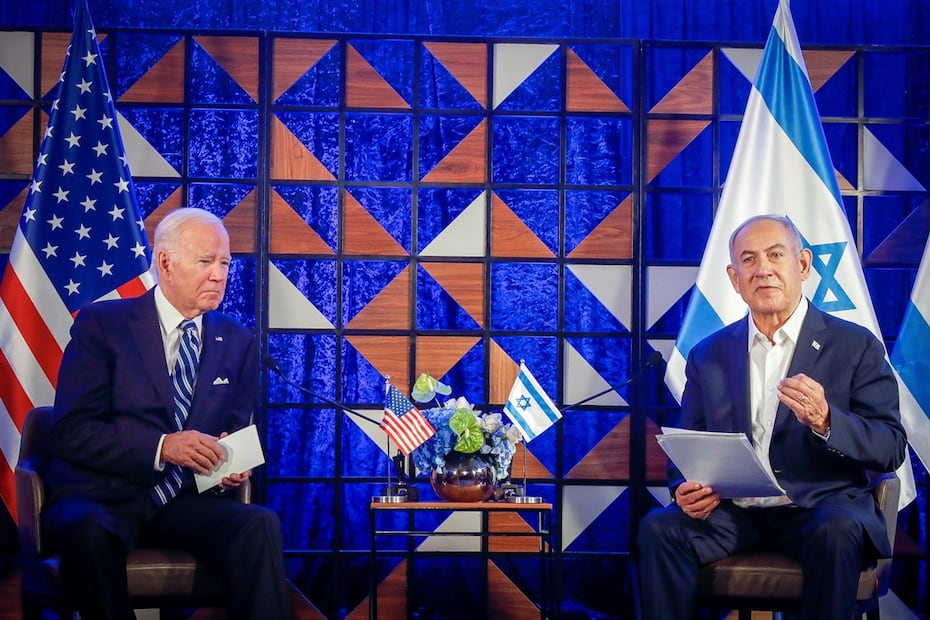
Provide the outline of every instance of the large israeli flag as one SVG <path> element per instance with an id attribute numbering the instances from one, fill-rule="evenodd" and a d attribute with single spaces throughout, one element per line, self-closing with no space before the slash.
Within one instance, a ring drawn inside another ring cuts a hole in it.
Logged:
<path id="1" fill-rule="evenodd" d="M 701 338 L 746 315 L 746 305 L 733 289 L 726 274 L 729 237 L 736 226 L 752 215 L 771 213 L 788 216 L 800 230 L 805 246 L 812 250 L 814 270 L 804 285 L 804 293 L 819 309 L 865 326 L 882 339 L 849 225 L 842 208 L 840 192 L 787 0 L 781 0 L 754 80 L 724 188 L 685 318 L 667 367 L 666 384 L 680 403 L 685 381 L 684 367 L 689 351 Z M 902 480 L 902 507 L 914 498 L 913 474 L 908 460 L 897 473 Z"/>
<path id="2" fill-rule="evenodd" d="M 930 338 L 930 241 L 927 242 L 907 309 L 891 357 L 892 364 L 899 376 L 902 415 L 907 431 L 910 444 L 926 468 L 930 469 L 930 406 L 930 360 L 926 348 Z"/>

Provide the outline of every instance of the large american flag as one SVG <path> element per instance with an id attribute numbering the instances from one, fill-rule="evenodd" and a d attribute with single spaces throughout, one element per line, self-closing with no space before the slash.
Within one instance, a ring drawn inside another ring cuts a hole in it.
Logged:
<path id="1" fill-rule="evenodd" d="M 394 441 L 406 456 L 436 433 L 435 429 L 410 400 L 392 385 L 388 385 L 386 393 L 384 415 L 380 425 L 390 439 Z"/>
<path id="2" fill-rule="evenodd" d="M 153 284 L 149 269 L 150 253 L 118 127 L 117 118 L 92 23 L 84 0 L 77 0 L 73 33 L 21 219 L 0 286 L 0 452 L 0 495 L 11 515 L 16 518 L 13 477 L 24 417 L 33 406 L 52 404 L 62 352 L 69 339 L 73 317 L 81 307 L 100 299 L 139 295 Z"/>

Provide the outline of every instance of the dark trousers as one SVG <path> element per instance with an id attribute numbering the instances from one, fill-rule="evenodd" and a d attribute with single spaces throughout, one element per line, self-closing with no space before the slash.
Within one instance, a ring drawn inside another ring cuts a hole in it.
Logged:
<path id="1" fill-rule="evenodd" d="M 843 620 L 851 618 L 854 610 L 859 575 L 867 555 L 874 554 L 861 525 L 841 506 L 808 509 L 792 507 L 757 509 L 742 509 L 723 501 L 706 520 L 696 520 L 685 515 L 675 503 L 648 513 L 641 522 L 638 533 L 639 567 L 644 619 L 688 620 L 694 617 L 698 574 L 701 566 L 744 550 L 759 549 L 778 551 L 796 558 L 801 564 L 804 575 L 801 618 L 805 620 Z"/>
<path id="2" fill-rule="evenodd" d="M 229 593 L 229 614 L 232 619 L 291 619 L 293 615 L 283 563 L 280 525 L 276 514 L 263 506 L 246 504 L 219 495 L 183 493 L 162 508 L 156 508 L 146 494 L 130 498 L 89 497 L 79 494 L 66 494 L 56 499 L 43 513 L 43 528 L 60 555 L 60 571 L 66 595 L 75 604 L 84 620 L 129 620 L 135 617 L 127 593 L 126 556 L 135 546 L 168 546 L 186 550 L 201 562 L 223 577 Z"/>

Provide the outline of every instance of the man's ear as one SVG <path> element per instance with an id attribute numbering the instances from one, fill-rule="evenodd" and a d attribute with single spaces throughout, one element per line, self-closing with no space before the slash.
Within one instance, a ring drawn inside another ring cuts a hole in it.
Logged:
<path id="1" fill-rule="evenodd" d="M 798 258 L 801 274 L 802 281 L 805 281 L 809 277 L 813 259 L 812 252 L 808 247 L 801 250 Z"/>
<path id="2" fill-rule="evenodd" d="M 731 265 L 727 265 L 726 271 L 732 286 L 737 293 L 739 293 L 738 280 L 738 275 L 736 269 Z"/>

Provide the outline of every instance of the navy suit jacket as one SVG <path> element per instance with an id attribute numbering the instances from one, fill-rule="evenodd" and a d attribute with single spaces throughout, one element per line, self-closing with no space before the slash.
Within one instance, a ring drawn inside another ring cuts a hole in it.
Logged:
<path id="1" fill-rule="evenodd" d="M 848 506 L 860 521 L 881 556 L 891 556 L 884 522 L 869 491 L 869 472 L 893 472 L 905 459 L 907 443 L 899 412 L 897 384 L 881 344 L 867 329 L 827 314 L 809 305 L 787 376 L 803 373 L 822 385 L 830 410 L 831 435 L 826 443 L 797 421 L 792 411 L 784 404 L 778 405 L 770 448 L 770 462 L 780 484 L 798 506 L 810 508 L 836 503 Z M 682 400 L 681 426 L 688 429 L 744 433 L 752 441 L 749 384 L 748 317 L 725 327 L 693 347 L 686 366 L 687 380 Z M 669 483 L 673 489 L 685 479 L 672 466 Z"/>
<path id="2" fill-rule="evenodd" d="M 69 489 L 109 497 L 147 492 L 156 481 L 155 456 L 160 436 L 177 430 L 173 426 L 174 399 L 152 290 L 137 298 L 99 302 L 82 309 L 76 317 L 62 361 L 56 390 L 55 407 L 58 419 L 52 431 L 52 447 L 55 457 L 46 478 L 54 496 Z M 204 314 L 201 331 L 201 356 L 191 410 L 186 427 L 216 436 L 247 426 L 258 404 L 258 338 L 238 322 L 216 311 Z"/>

